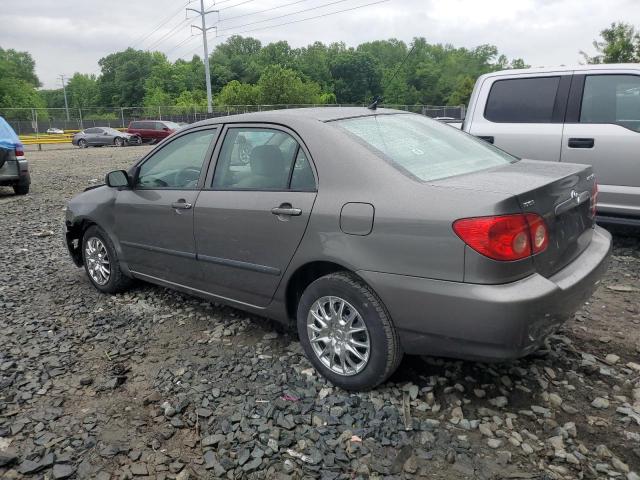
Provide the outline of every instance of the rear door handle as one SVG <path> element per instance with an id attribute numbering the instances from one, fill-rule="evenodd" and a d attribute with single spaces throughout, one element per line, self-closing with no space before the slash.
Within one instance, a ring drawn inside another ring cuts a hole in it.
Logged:
<path id="1" fill-rule="evenodd" d="M 579 148 L 588 149 L 593 148 L 595 144 L 595 140 L 592 138 L 569 138 L 568 143 L 568 148 Z"/>
<path id="2" fill-rule="evenodd" d="M 284 205 L 284 204 L 279 207 L 272 208 L 271 213 L 275 215 L 282 216 L 299 216 L 302 214 L 302 210 L 298 208 L 294 208 L 290 205 Z"/>
<path id="3" fill-rule="evenodd" d="M 478 136 L 478 138 L 487 142 L 491 144 L 494 144 L 494 136 Z"/>
<path id="4" fill-rule="evenodd" d="M 183 210 L 187 209 L 191 209 L 193 205 L 190 203 L 188 203 L 184 200 L 180 200 L 171 204 L 172 208 L 177 209 L 183 209 Z"/>

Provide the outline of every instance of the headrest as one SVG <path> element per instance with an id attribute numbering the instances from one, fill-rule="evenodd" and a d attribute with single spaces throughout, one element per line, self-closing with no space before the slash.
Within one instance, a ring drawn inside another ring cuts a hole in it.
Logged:
<path id="1" fill-rule="evenodd" d="M 252 173 L 256 175 L 274 177 L 283 175 L 285 170 L 283 154 L 278 147 L 273 145 L 261 145 L 253 148 L 249 158 Z"/>

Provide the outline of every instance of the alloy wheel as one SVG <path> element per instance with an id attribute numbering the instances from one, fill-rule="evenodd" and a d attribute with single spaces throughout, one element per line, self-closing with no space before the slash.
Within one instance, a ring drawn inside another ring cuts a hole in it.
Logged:
<path id="1" fill-rule="evenodd" d="M 315 301 L 311 307 L 307 319 L 307 333 L 312 349 L 322 364 L 334 373 L 344 376 L 351 376 L 363 371 L 369 360 L 371 347 L 368 329 L 361 315 L 352 305 L 342 298 L 334 296 L 324 296 Z"/>
<path id="2" fill-rule="evenodd" d="M 107 250 L 103 242 L 98 237 L 92 237 L 87 240 L 85 248 L 85 259 L 87 266 L 87 270 L 92 280 L 99 285 L 104 285 L 108 283 L 111 273 L 111 268 L 110 261 Z"/>

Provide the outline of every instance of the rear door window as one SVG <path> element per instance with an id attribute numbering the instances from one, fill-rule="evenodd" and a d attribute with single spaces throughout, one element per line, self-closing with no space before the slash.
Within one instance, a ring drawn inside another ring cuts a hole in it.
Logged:
<path id="1" fill-rule="evenodd" d="M 611 74 L 612 75 L 588 75 L 585 79 L 580 118 L 580 123 L 617 124 L 635 131 L 640 131 L 640 76 Z"/>
<path id="2" fill-rule="evenodd" d="M 554 108 L 560 80 L 559 76 L 553 77 L 543 77 L 508 79 L 495 81 L 491 88 L 487 102 L 484 115 L 487 120 L 499 123 L 552 123 Z"/>

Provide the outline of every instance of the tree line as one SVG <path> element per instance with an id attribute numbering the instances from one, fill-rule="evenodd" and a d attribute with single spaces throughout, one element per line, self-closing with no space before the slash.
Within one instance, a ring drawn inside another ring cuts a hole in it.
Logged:
<path id="1" fill-rule="evenodd" d="M 371 41 L 350 48 L 342 42 L 327 44 L 318 42 L 299 48 L 293 48 L 285 41 L 263 44 L 254 37 L 232 36 L 217 46 L 210 55 L 211 83 L 215 104 L 219 106 L 269 104 L 356 104 L 368 102 L 375 96 L 381 95 L 387 104 L 413 105 L 417 104 L 458 105 L 467 103 L 477 76 L 500 69 L 529 67 L 521 58 L 510 60 L 493 45 L 483 45 L 470 49 L 444 44 L 432 44 L 422 37 L 414 38 L 410 45 L 396 39 Z M 70 108 L 95 108 L 173 106 L 186 109 L 206 105 L 204 65 L 200 56 L 194 55 L 191 60 L 170 61 L 164 53 L 129 49 L 102 57 L 98 62 L 101 70 L 99 75 L 76 73 L 68 79 L 67 90 Z M 35 63 L 29 53 L 0 48 L 0 110 L 13 107 L 50 108 L 64 108 L 63 89 L 39 89 L 40 83 L 35 73 Z M 598 55 L 590 56 L 582 52 L 585 61 L 591 63 L 640 62 L 640 34 L 631 24 L 615 23 L 601 32 L 601 39 L 593 43 Z"/>

